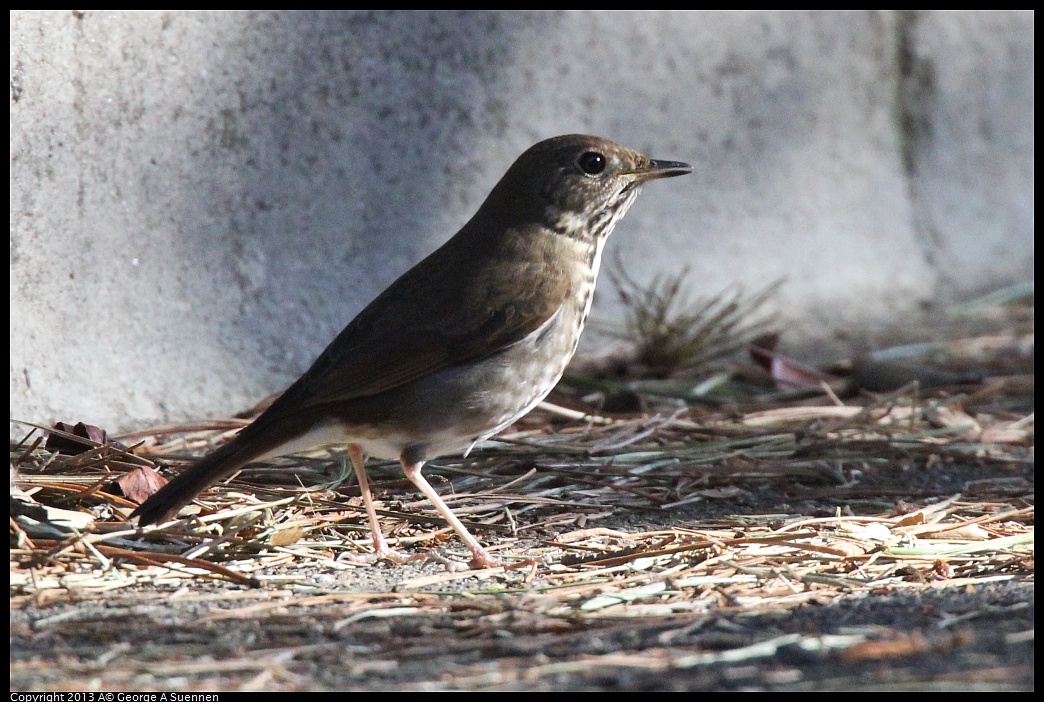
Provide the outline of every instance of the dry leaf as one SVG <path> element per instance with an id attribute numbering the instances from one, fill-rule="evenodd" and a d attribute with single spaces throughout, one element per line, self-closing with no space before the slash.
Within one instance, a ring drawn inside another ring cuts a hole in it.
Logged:
<path id="1" fill-rule="evenodd" d="M 169 482 L 169 481 L 149 466 L 141 466 L 124 474 L 116 481 L 127 498 L 141 504 Z"/>
<path id="2" fill-rule="evenodd" d="M 270 543 L 274 546 L 288 546 L 293 544 L 300 540 L 305 534 L 304 530 L 299 526 L 291 526 L 291 527 L 279 530 L 274 533 L 270 539 Z"/>

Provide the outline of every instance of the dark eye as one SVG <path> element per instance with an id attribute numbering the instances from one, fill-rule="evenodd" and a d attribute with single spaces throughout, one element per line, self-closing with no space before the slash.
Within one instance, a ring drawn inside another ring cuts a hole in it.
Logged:
<path id="1" fill-rule="evenodd" d="M 594 151 L 590 151 L 584 153 L 578 157 L 577 164 L 583 172 L 589 175 L 596 175 L 600 174 L 605 170 L 607 163 L 606 157 L 602 154 Z"/>

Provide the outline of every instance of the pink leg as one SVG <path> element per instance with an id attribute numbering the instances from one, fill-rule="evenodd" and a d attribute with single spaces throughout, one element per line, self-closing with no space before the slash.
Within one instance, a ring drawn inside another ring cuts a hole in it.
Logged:
<path id="1" fill-rule="evenodd" d="M 472 555 L 471 567 L 476 568 L 493 567 L 503 565 L 499 559 L 490 555 L 470 533 L 463 524 L 454 514 L 428 482 L 421 474 L 422 461 L 412 464 L 402 461 L 402 466 L 406 476 L 434 505 L 439 512 L 458 534 L 468 547 Z"/>
<path id="2" fill-rule="evenodd" d="M 361 446 L 352 443 L 349 447 L 349 454 L 355 470 L 366 509 L 375 551 L 375 555 L 379 558 L 386 558 L 397 563 L 405 563 L 411 558 L 391 548 L 387 543 L 380 526 L 374 505 L 365 468 L 366 456 Z"/>

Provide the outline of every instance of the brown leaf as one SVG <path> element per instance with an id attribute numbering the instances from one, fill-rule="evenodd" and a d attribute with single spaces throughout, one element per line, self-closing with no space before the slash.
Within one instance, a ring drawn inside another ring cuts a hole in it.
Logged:
<path id="1" fill-rule="evenodd" d="M 140 504 L 142 503 L 169 482 L 169 481 L 149 466 L 142 466 L 126 473 L 116 480 L 125 497 Z"/>
<path id="2" fill-rule="evenodd" d="M 918 511 L 903 517 L 894 525 L 898 527 L 919 525 L 925 523 L 925 516 L 923 512 Z"/>
<path id="3" fill-rule="evenodd" d="M 303 537 L 305 532 L 300 526 L 293 526 L 277 531 L 271 536 L 270 543 L 274 546 L 288 546 L 295 543 Z"/>
<path id="4" fill-rule="evenodd" d="M 58 431 L 87 439 L 87 441 L 79 441 L 60 434 L 50 433 L 45 444 L 45 449 L 69 455 L 76 455 L 90 450 L 98 445 L 104 445 L 107 441 L 107 434 L 104 430 L 96 426 L 86 424 L 82 422 L 72 425 L 62 422 L 56 422 L 52 427 Z"/>

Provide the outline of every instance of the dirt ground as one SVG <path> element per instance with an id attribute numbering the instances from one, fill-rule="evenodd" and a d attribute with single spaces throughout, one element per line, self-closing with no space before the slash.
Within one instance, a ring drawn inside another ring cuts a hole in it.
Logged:
<path id="1" fill-rule="evenodd" d="M 1033 690 L 1034 610 L 1032 556 L 940 559 L 909 558 L 874 576 L 867 565 L 874 554 L 837 555 L 837 543 L 826 549 L 835 566 L 809 570 L 792 549 L 763 558 L 742 554 L 728 536 L 750 542 L 795 521 L 874 511 L 882 500 L 909 513 L 982 485 L 1011 504 L 1032 500 L 1032 464 L 969 464 L 870 472 L 844 496 L 816 481 L 769 483 L 670 510 L 634 509 L 532 530 L 527 537 L 476 529 L 483 542 L 509 557 L 531 556 L 535 561 L 510 570 L 454 572 L 441 562 L 358 564 L 291 557 L 250 571 L 260 587 L 249 587 L 191 573 L 127 564 L 104 571 L 88 559 L 61 567 L 12 567 L 11 690 L 152 690 Z M 409 547 L 421 553 L 432 547 L 463 560 L 464 550 L 452 535 Z M 671 550 L 668 545 L 713 532 L 723 543 Z M 565 542 L 588 544 L 588 551 L 560 547 Z"/>

